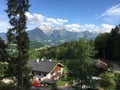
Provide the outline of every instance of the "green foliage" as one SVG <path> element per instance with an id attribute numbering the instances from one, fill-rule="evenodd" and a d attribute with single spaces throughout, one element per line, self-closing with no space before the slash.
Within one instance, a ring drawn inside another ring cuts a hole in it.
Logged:
<path id="1" fill-rule="evenodd" d="M 39 57 L 41 58 L 43 57 L 56 59 L 60 60 L 69 59 L 78 59 L 78 58 L 80 59 L 82 55 L 83 57 L 86 52 L 86 55 L 89 57 L 93 57 L 95 53 L 96 53 L 94 49 L 93 42 L 91 39 L 90 41 L 82 39 L 78 41 L 67 42 L 63 44 L 56 46 L 51 47 L 44 49 L 39 50 L 38 53 Z M 84 52 L 85 52 L 85 53 L 81 53 Z"/>
<path id="2" fill-rule="evenodd" d="M 6 48 L 7 50 L 7 46 L 4 41 L 4 39 L 3 41 L 1 37 L 0 40 L 0 62 L 3 61 L 7 61 L 8 57 L 8 54 Z"/>
<path id="3" fill-rule="evenodd" d="M 83 84 L 88 85 L 90 85 L 91 78 L 94 72 L 95 71 L 93 67 L 94 63 L 95 62 L 91 59 L 75 59 L 77 60 L 73 59 L 75 60 L 70 60 L 67 62 L 67 66 L 69 70 L 69 77 L 74 77 L 74 78 L 78 84 L 78 87 L 80 84 L 81 88 Z"/>
<path id="4" fill-rule="evenodd" d="M 63 86 L 68 83 L 68 81 L 60 79 L 61 80 L 57 81 L 57 86 L 60 87 L 58 86 Z"/>
<path id="5" fill-rule="evenodd" d="M 116 89 L 119 90 L 120 88 L 120 71 L 116 71 L 115 73 L 114 71 L 115 81 L 116 85 Z"/>
<path id="6" fill-rule="evenodd" d="M 6 48 L 7 50 L 7 46 L 4 41 L 4 39 L 3 41 L 1 37 L 0 40 L 0 78 L 4 77 L 6 74 L 7 68 L 8 70 L 8 64 L 7 62 L 8 58 L 8 54 Z"/>
<path id="7" fill-rule="evenodd" d="M 112 42 L 111 51 L 112 49 L 111 53 L 112 51 L 111 58 L 116 60 L 120 60 L 120 25 L 118 26 L 116 26 L 113 30 L 112 28 L 110 35 L 111 33 L 111 40 L 112 41 L 111 44 Z"/>
<path id="8" fill-rule="evenodd" d="M 110 33 L 101 33 L 103 34 L 99 34 L 95 39 L 95 44 L 94 42 L 95 48 L 97 51 L 98 49 L 98 54 L 97 52 L 96 57 L 101 58 L 105 58 L 103 59 L 107 58 L 110 58 L 111 52 L 110 53 L 111 48 L 110 50 L 111 46 L 110 48 L 111 42 L 110 38 L 111 40 L 110 36 L 111 38 Z"/>
<path id="9" fill-rule="evenodd" d="M 6 72 L 8 68 L 8 63 L 6 62 L 0 62 L 0 78 L 5 76 Z"/>
<path id="10" fill-rule="evenodd" d="M 60 79 L 57 81 L 57 86 L 60 87 L 58 86 L 63 86 L 68 85 L 73 82 L 74 78 L 70 77 L 64 77 Z"/>
<path id="11" fill-rule="evenodd" d="M 7 1 L 8 9 L 6 11 L 8 14 L 9 20 L 10 18 L 9 22 L 12 27 L 13 28 L 9 28 L 7 34 L 8 44 L 16 45 L 15 49 L 16 57 L 13 57 L 10 53 L 9 56 L 9 67 L 8 74 L 10 74 L 12 76 L 16 77 L 16 78 L 18 81 L 18 85 L 22 86 L 24 82 L 24 78 L 26 78 L 27 77 L 29 73 L 28 69 L 26 65 L 27 65 L 27 63 L 29 56 L 28 52 L 29 48 L 30 41 L 29 40 L 28 35 L 25 31 L 26 27 L 26 17 L 25 13 L 28 11 L 29 5 L 28 6 L 29 0 L 7 0 L 8 2 Z M 13 52 L 12 54 L 14 54 Z"/>
<path id="12" fill-rule="evenodd" d="M 96 55 L 97 58 L 102 58 L 112 60 L 120 60 L 120 25 L 116 26 L 116 27 L 112 29 L 110 33 L 103 33 L 98 35 L 95 39 L 95 48 L 98 52 Z"/>
<path id="13" fill-rule="evenodd" d="M 100 86 L 104 88 L 106 90 L 115 90 L 115 79 L 114 81 L 115 78 L 113 73 L 104 73 L 100 75 L 101 79 L 100 82 Z"/>
<path id="14" fill-rule="evenodd" d="M 32 50 L 42 47 L 46 46 L 40 42 L 31 41 L 30 44 L 30 49 Z"/>
<path id="15" fill-rule="evenodd" d="M 43 47 L 45 47 L 45 45 L 40 42 L 32 41 L 30 43 L 30 50 L 29 51 L 30 59 L 35 59 L 39 57 L 38 54 L 38 50 Z"/>

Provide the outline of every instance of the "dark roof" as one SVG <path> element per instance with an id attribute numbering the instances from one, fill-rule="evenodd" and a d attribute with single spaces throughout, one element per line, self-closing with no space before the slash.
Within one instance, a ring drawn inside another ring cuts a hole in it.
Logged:
<path id="1" fill-rule="evenodd" d="M 57 62 L 49 61 L 42 61 L 36 62 L 36 60 L 29 60 L 28 65 L 28 66 L 32 67 L 32 70 L 37 71 L 44 72 L 45 73 L 49 73 L 58 63 Z"/>

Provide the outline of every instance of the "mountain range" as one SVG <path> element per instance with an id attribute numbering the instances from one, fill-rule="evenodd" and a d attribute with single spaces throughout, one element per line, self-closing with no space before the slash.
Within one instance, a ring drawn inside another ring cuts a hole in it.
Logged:
<path id="1" fill-rule="evenodd" d="M 87 31 L 79 32 L 75 32 L 69 31 L 63 28 L 62 28 L 58 30 L 57 29 L 55 30 L 50 30 L 46 32 L 43 32 L 45 31 L 39 28 L 35 28 L 35 29 L 27 31 L 30 39 L 30 41 L 38 42 L 42 43 L 46 45 L 51 45 L 49 46 L 53 45 L 57 45 L 62 43 L 71 41 L 75 40 L 79 40 L 81 38 L 94 39 L 98 34 L 98 33 Z M 4 40 L 7 40 L 6 37 L 5 33 L 0 33 L 0 37 Z"/>

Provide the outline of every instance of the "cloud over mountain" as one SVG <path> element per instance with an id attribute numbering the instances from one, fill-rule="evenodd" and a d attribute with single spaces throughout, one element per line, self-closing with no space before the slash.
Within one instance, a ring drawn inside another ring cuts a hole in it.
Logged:
<path id="1" fill-rule="evenodd" d="M 49 18 L 40 14 L 35 14 L 37 13 L 30 14 L 32 13 L 27 12 L 26 15 L 28 19 L 28 23 L 33 24 L 38 24 L 36 25 L 40 24 L 38 25 L 44 25 L 42 24 L 49 26 L 50 27 L 58 25 L 62 25 L 67 22 L 69 21 L 65 19 L 56 18 L 58 19 L 54 18 Z"/>
<path id="2" fill-rule="evenodd" d="M 26 12 L 26 15 L 28 19 L 28 22 L 32 24 L 40 23 L 44 21 L 45 17 L 43 15 L 34 13 L 32 14 L 31 14 L 28 12 Z"/>
<path id="3" fill-rule="evenodd" d="M 27 18 L 27 24 L 28 30 L 31 30 L 37 27 L 38 27 L 43 30 L 45 31 L 43 32 L 48 32 L 52 30 L 61 30 L 61 28 L 64 28 L 69 31 L 78 32 L 87 31 L 85 30 L 92 32 L 92 31 L 101 32 L 109 32 L 114 26 L 111 24 L 104 23 L 99 25 L 93 24 L 88 24 L 72 23 L 68 21 L 70 20 L 59 18 L 57 18 L 47 17 L 41 14 L 35 13 L 31 13 L 27 12 L 26 14 Z M 3 21 L 3 16 L 1 16 L 0 19 L 1 19 L 0 24 L 1 28 L 0 29 L 1 32 L 6 32 L 10 26 L 8 22 L 8 18 L 7 20 L 4 19 Z M 118 7 L 120 6 L 120 5 L 116 5 L 118 6 L 112 8 L 113 11 L 115 9 L 116 10 L 117 14 L 118 16 L 120 12 L 117 12 L 118 11 L 120 10 Z M 105 14 L 104 12 L 102 16 L 104 16 L 104 17 L 108 15 L 107 11 Z M 110 13 L 112 14 L 110 15 L 116 15 L 114 14 Z M 108 9 L 109 13 L 111 12 Z M 5 17 L 6 19 L 6 16 Z"/>
<path id="4" fill-rule="evenodd" d="M 65 28 L 70 31 L 72 31 L 79 32 L 80 30 L 79 31 L 80 25 L 78 24 L 69 24 L 65 25 Z"/>
<path id="5" fill-rule="evenodd" d="M 105 32 L 110 32 L 112 28 L 116 27 L 115 26 L 107 24 L 102 24 L 101 27 L 101 29 L 104 29 L 101 31 Z M 103 31 L 103 30 L 104 30 L 105 31 Z"/>
<path id="6" fill-rule="evenodd" d="M 93 32 L 91 31 L 102 32 L 109 32 L 114 26 L 109 24 L 105 24 L 105 23 L 100 25 L 90 24 L 84 24 L 74 23 L 70 24 L 70 23 L 67 19 L 55 18 L 47 17 L 40 14 L 32 13 L 34 14 L 27 12 L 26 15 L 28 19 L 28 23 L 32 25 L 33 26 L 34 23 L 35 27 L 33 28 L 38 27 L 44 31 L 45 32 L 49 32 L 51 30 L 56 30 L 54 29 L 61 30 L 59 29 L 64 28 L 69 31 L 78 32 L 85 31 L 87 30 Z M 107 15 L 107 13 L 105 13 L 101 16 L 103 16 Z M 113 10 L 115 8 L 114 6 Z M 116 8 L 118 7 L 117 5 Z M 31 26 L 27 26 L 30 27 L 31 27 Z"/>

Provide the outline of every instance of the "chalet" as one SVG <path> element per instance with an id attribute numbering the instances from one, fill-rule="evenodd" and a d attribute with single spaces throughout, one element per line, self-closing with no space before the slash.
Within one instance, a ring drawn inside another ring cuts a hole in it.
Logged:
<path id="1" fill-rule="evenodd" d="M 96 69 L 95 74 L 97 76 L 98 76 L 102 73 L 106 72 L 108 69 L 109 65 L 103 61 L 101 60 L 97 60 L 97 62 L 95 66 Z"/>
<path id="2" fill-rule="evenodd" d="M 34 77 L 33 76 L 33 80 L 41 81 L 52 80 L 52 81 L 57 80 L 62 76 L 63 70 L 63 65 L 59 63 L 55 62 L 51 60 L 43 60 L 45 61 L 41 60 L 31 60 L 28 62 L 28 66 L 32 67 L 31 73 Z"/>

